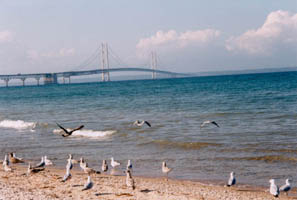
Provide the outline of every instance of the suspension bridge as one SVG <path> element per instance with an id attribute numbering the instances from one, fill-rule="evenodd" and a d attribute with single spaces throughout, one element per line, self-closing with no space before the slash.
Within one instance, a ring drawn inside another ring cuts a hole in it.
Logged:
<path id="1" fill-rule="evenodd" d="M 189 74 L 172 72 L 163 70 L 157 70 L 157 57 L 156 52 L 151 52 L 150 59 L 150 67 L 144 65 L 143 67 L 127 67 L 129 66 L 122 63 L 121 59 L 112 51 L 108 51 L 110 50 L 107 43 L 102 43 L 101 45 L 92 55 L 79 65 L 75 67 L 76 70 L 71 71 L 48 73 L 38 73 L 22 74 L 0 75 L 0 79 L 5 82 L 7 88 L 10 80 L 17 79 L 22 81 L 22 85 L 25 86 L 25 81 L 28 79 L 35 79 L 38 85 L 40 85 L 40 80 L 43 80 L 43 85 L 58 84 L 61 78 L 63 84 L 67 83 L 71 83 L 71 77 L 79 76 L 92 75 L 97 74 L 101 75 L 101 81 L 110 81 L 110 73 L 115 72 L 142 72 L 151 73 L 152 79 L 156 79 L 158 74 L 162 74 L 171 77 L 183 77 L 190 76 Z M 100 60 L 99 66 L 97 69 L 87 70 L 82 70 L 81 68 L 92 65 L 95 60 Z M 113 57 L 114 59 L 121 67 L 114 67 L 110 68 L 110 57 Z"/>

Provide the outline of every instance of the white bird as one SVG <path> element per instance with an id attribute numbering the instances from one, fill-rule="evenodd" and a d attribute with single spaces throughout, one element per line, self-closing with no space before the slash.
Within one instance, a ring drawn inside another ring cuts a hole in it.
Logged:
<path id="1" fill-rule="evenodd" d="M 220 127 L 215 121 L 211 121 L 207 120 L 208 121 L 204 121 L 200 126 L 200 128 L 204 127 L 206 124 L 213 124 L 218 127 Z"/>
<path id="2" fill-rule="evenodd" d="M 281 186 L 279 190 L 285 192 L 287 195 L 287 193 L 291 188 L 291 186 L 290 179 L 286 179 L 286 184 L 282 186 Z"/>
<path id="3" fill-rule="evenodd" d="M 40 163 L 39 163 L 32 168 L 41 168 L 45 167 L 45 164 L 44 157 L 41 157 L 41 159 Z"/>
<path id="4" fill-rule="evenodd" d="M 80 166 L 83 171 L 87 166 L 87 163 L 83 160 L 85 159 L 81 157 L 80 160 Z"/>
<path id="5" fill-rule="evenodd" d="M 72 176 L 70 172 L 70 168 L 66 168 L 66 173 L 63 178 L 62 182 L 65 182 L 71 178 Z"/>
<path id="6" fill-rule="evenodd" d="M 44 170 L 44 168 L 33 168 L 31 164 L 32 163 L 29 163 L 27 171 L 27 176 L 28 176 L 32 173 L 37 173 Z"/>
<path id="7" fill-rule="evenodd" d="M 51 165 L 53 165 L 52 161 L 47 158 L 47 156 L 44 156 L 44 161 L 46 166 Z"/>
<path id="8" fill-rule="evenodd" d="M 93 183 L 90 176 L 88 176 L 88 179 L 86 184 L 85 184 L 83 189 L 82 190 L 82 191 L 90 189 L 93 187 Z"/>
<path id="9" fill-rule="evenodd" d="M 111 166 L 114 168 L 120 165 L 120 163 L 116 161 L 115 161 L 113 157 L 111 157 Z"/>
<path id="10" fill-rule="evenodd" d="M 162 163 L 162 172 L 166 174 L 166 179 L 167 177 L 166 181 L 167 179 L 168 181 L 168 173 L 172 171 L 172 168 L 167 167 L 167 165 L 165 161 Z"/>
<path id="11" fill-rule="evenodd" d="M 135 187 L 135 182 L 133 178 L 132 179 L 131 171 L 127 169 L 126 172 L 126 185 L 128 188 L 132 188 L 134 191 Z"/>
<path id="12" fill-rule="evenodd" d="M 127 165 L 126 169 L 128 170 L 132 170 L 132 164 L 130 160 L 129 159 Z"/>
<path id="13" fill-rule="evenodd" d="M 67 159 L 66 170 L 69 169 L 70 171 L 73 168 L 73 163 L 72 163 L 73 161 L 72 161 L 72 157 L 71 156 L 69 156 L 69 159 Z M 70 154 L 71 155 L 71 154 Z"/>
<path id="14" fill-rule="evenodd" d="M 3 167 L 5 165 L 9 166 L 10 163 L 8 157 L 6 153 L 5 156 L 5 157 L 2 164 L 3 164 Z"/>
<path id="15" fill-rule="evenodd" d="M 137 120 L 132 124 L 138 126 L 139 127 L 144 125 L 145 124 L 150 127 L 151 127 L 151 124 L 147 121 L 143 121 Z"/>
<path id="16" fill-rule="evenodd" d="M 104 161 L 103 159 L 102 164 L 102 172 L 107 172 L 108 170 L 108 165 L 105 159 Z"/>
<path id="17" fill-rule="evenodd" d="M 278 197 L 279 193 L 279 189 L 277 185 L 275 184 L 275 180 L 273 179 L 271 179 L 269 180 L 270 184 L 270 192 L 274 197 Z"/>
<path id="18" fill-rule="evenodd" d="M 229 178 L 227 186 L 229 187 L 236 184 L 236 182 L 235 173 L 233 172 L 230 173 L 230 178 Z"/>

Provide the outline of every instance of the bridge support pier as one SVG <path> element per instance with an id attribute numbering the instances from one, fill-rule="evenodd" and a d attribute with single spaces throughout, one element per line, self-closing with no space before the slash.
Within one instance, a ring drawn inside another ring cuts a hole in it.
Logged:
<path id="1" fill-rule="evenodd" d="M 22 85 L 25 86 L 25 82 L 26 78 L 24 77 L 21 78 L 22 82 Z"/>
<path id="2" fill-rule="evenodd" d="M 46 74 L 44 77 L 44 85 L 57 84 L 58 82 L 57 78 L 57 74 L 56 73 L 52 73 L 50 74 Z"/>
<path id="3" fill-rule="evenodd" d="M 3 79 L 5 82 L 6 87 L 8 87 L 8 83 L 10 79 L 9 78 L 5 78 Z"/>

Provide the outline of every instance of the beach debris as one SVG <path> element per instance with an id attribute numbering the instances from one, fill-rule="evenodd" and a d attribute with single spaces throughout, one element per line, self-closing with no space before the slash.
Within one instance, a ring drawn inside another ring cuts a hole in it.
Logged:
<path id="1" fill-rule="evenodd" d="M 82 190 L 82 191 L 90 189 L 93 187 L 93 183 L 90 176 L 89 175 L 86 183 L 87 184 L 85 184 L 83 189 Z"/>
<path id="2" fill-rule="evenodd" d="M 166 179 L 168 182 L 168 175 L 173 169 L 168 167 L 165 161 L 162 163 L 162 172 L 166 174 Z"/>
<path id="3" fill-rule="evenodd" d="M 140 127 L 144 125 L 145 124 L 150 127 L 151 127 L 151 124 L 147 121 L 141 120 L 143 121 L 139 120 L 137 120 L 132 124 L 139 127 Z"/>
<path id="4" fill-rule="evenodd" d="M 285 192 L 287 196 L 289 190 L 291 190 L 291 180 L 290 179 L 286 179 L 286 181 L 285 185 L 284 185 L 279 188 L 280 192 Z"/>
<path id="5" fill-rule="evenodd" d="M 15 164 L 16 163 L 24 163 L 24 160 L 21 158 L 16 157 L 15 153 L 11 152 L 9 155 L 9 158 L 10 162 Z"/>
<path id="6" fill-rule="evenodd" d="M 58 127 L 62 129 L 64 132 L 65 133 L 61 135 L 64 137 L 67 137 L 71 135 L 72 135 L 72 133 L 85 127 L 83 126 L 85 125 L 82 125 L 78 127 L 68 131 L 68 130 L 61 126 L 60 124 L 56 123 Z"/>
<path id="7" fill-rule="evenodd" d="M 230 175 L 227 185 L 229 187 L 236 184 L 235 172 L 234 174 L 233 170 L 230 174 Z"/>
<path id="8" fill-rule="evenodd" d="M 270 191 L 269 189 L 270 193 L 271 194 L 275 197 L 278 197 L 279 193 L 279 189 L 277 185 L 275 183 L 275 179 L 271 179 L 269 180 L 270 184 Z"/>
<path id="9" fill-rule="evenodd" d="M 214 121 L 206 120 L 208 121 L 204 121 L 200 126 L 200 128 L 201 128 L 208 124 L 212 124 L 218 127 L 221 127 Z"/>
<path id="10" fill-rule="evenodd" d="M 134 190 L 135 188 L 135 182 L 133 178 L 132 177 L 131 171 L 128 169 L 126 171 L 126 185 L 129 189 L 130 188 Z"/>
<path id="11" fill-rule="evenodd" d="M 102 168 L 101 166 L 102 172 L 107 172 L 108 170 L 108 165 L 106 160 L 103 160 L 102 163 Z"/>

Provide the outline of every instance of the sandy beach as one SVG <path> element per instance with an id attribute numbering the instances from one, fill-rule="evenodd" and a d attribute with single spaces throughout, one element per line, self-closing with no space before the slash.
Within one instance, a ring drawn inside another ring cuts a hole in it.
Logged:
<path id="1" fill-rule="evenodd" d="M 224 200 L 248 200 L 252 199 L 259 200 L 263 200 L 276 199 L 268 193 L 267 188 L 258 187 L 254 188 L 248 186 L 240 185 L 230 188 L 224 186 L 219 183 L 206 183 L 183 180 L 168 179 L 168 181 L 163 177 L 156 178 L 138 177 L 134 177 L 136 185 L 135 191 L 125 186 L 125 176 L 116 176 L 101 174 L 95 174 L 91 176 L 94 183 L 94 187 L 86 191 L 81 191 L 87 179 L 87 175 L 85 174 L 76 167 L 71 171 L 72 175 L 71 179 L 65 183 L 61 182 L 65 170 L 49 167 L 43 171 L 29 176 L 25 175 L 27 170 L 25 166 L 13 165 L 14 172 L 4 172 L 1 168 L 0 175 L 0 199 L 6 200 L 7 199 L 72 199 L 126 199 L 157 200 L 161 199 L 176 200 L 216 200 L 220 199 Z M 278 199 L 296 199 L 296 191 L 292 191 L 288 196 L 282 193 Z"/>

